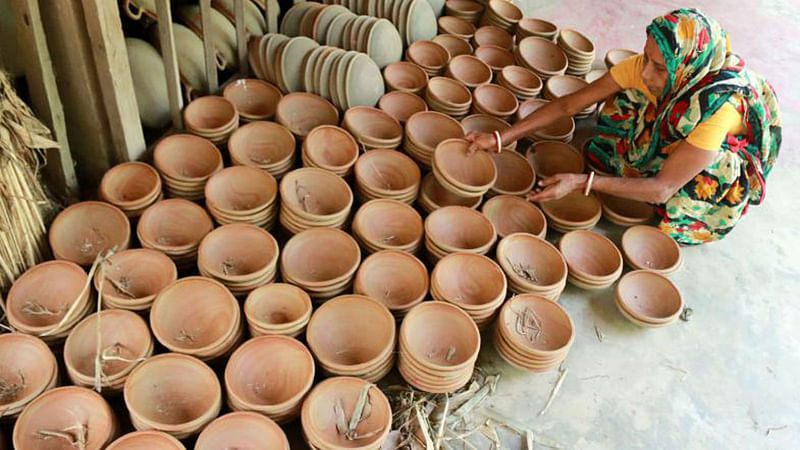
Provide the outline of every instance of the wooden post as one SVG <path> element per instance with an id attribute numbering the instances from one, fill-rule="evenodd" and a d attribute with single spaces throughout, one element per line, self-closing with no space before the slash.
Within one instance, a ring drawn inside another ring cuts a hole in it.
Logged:
<path id="1" fill-rule="evenodd" d="M 172 118 L 173 128 L 179 130 L 183 128 L 181 111 L 183 106 L 179 70 L 175 45 L 170 4 L 170 0 L 157 0 L 156 9 L 159 20 L 157 25 L 162 59 L 164 64 L 169 99 L 170 111 Z"/>
<path id="2" fill-rule="evenodd" d="M 238 67 L 241 74 L 246 75 L 248 72 L 247 44 L 248 34 L 246 27 L 245 12 L 245 0 L 234 0 L 234 11 L 237 42 Z"/>
<path id="3" fill-rule="evenodd" d="M 211 7 L 211 0 L 200 0 L 201 22 L 205 54 L 205 62 L 209 93 L 212 94 L 217 93 L 219 86 L 216 64 L 216 49 L 212 30 Z"/>

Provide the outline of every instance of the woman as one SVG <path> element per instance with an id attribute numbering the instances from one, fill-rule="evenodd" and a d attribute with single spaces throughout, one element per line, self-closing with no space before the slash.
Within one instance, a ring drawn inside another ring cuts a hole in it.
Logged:
<path id="1" fill-rule="evenodd" d="M 727 35 L 716 22 L 694 9 L 681 9 L 655 19 L 648 27 L 644 53 L 631 57 L 612 68 L 608 74 L 579 91 L 549 103 L 502 133 L 469 135 L 470 151 L 483 150 L 492 151 L 548 125 L 564 115 L 574 115 L 590 105 L 608 99 L 598 121 L 599 134 L 589 143 L 587 157 L 591 166 L 612 176 L 589 174 L 560 174 L 541 180 L 537 191 L 528 195 L 531 202 L 560 198 L 575 190 L 590 190 L 655 204 L 660 218 L 660 228 L 681 244 L 693 245 L 722 239 L 735 226 L 750 204 L 759 204 L 765 195 L 765 180 L 778 154 L 781 140 L 781 123 L 776 96 L 772 88 L 762 77 L 746 68 L 743 61 L 729 51 Z"/>

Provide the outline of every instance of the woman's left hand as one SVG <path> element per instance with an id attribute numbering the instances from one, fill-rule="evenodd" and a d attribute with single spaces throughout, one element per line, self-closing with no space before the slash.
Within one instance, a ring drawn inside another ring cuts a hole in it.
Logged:
<path id="1" fill-rule="evenodd" d="M 532 192 L 528 194 L 527 199 L 530 201 L 543 201 L 559 199 L 574 191 L 582 189 L 586 184 L 589 177 L 585 174 L 572 174 L 562 173 L 541 180 L 537 183 L 537 187 Z"/>

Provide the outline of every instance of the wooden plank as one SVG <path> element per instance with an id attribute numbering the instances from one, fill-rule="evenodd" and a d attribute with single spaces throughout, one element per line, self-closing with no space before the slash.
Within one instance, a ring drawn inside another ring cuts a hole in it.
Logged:
<path id="1" fill-rule="evenodd" d="M 92 52 L 99 83 L 100 90 L 105 106 L 108 123 L 116 152 L 116 162 L 136 160 L 145 152 L 146 146 L 140 120 L 118 7 L 116 2 L 110 2 L 106 0 L 82 0 L 85 24 L 92 46 Z"/>
<path id="2" fill-rule="evenodd" d="M 172 24 L 172 17 L 170 5 L 170 0 L 157 0 L 156 8 L 159 21 L 157 25 L 162 59 L 164 63 L 164 67 L 166 75 L 170 110 L 174 129 L 183 129 L 183 124 L 181 112 L 183 105 L 183 100 L 181 92 L 181 87 L 178 63 Z"/>
<path id="3" fill-rule="evenodd" d="M 38 0 L 15 0 L 14 5 L 18 41 L 20 42 L 26 77 L 32 101 L 32 108 L 36 114 L 52 131 L 61 148 L 47 150 L 47 163 L 43 170 L 49 180 L 53 191 L 67 199 L 78 198 L 79 188 L 69 144 L 63 106 L 59 95 L 52 63 L 40 14 Z"/>
<path id="4" fill-rule="evenodd" d="M 241 74 L 248 74 L 247 42 L 248 34 L 246 29 L 245 12 L 245 0 L 234 0 L 234 9 L 235 23 L 237 42 L 238 68 Z"/>
<path id="5" fill-rule="evenodd" d="M 211 0 L 200 0 L 201 22 L 205 54 L 205 62 L 209 91 L 212 94 L 217 93 L 219 86 L 216 64 L 216 49 L 212 35 Z"/>

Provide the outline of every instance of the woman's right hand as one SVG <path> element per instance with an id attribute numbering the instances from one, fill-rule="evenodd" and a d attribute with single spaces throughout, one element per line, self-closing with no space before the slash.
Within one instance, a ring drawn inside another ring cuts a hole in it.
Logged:
<path id="1" fill-rule="evenodd" d="M 494 134 L 486 133 L 481 133 L 473 131 L 466 135 L 466 140 L 470 142 L 468 149 L 469 154 L 473 154 L 477 151 L 497 152 L 497 142 Z"/>

